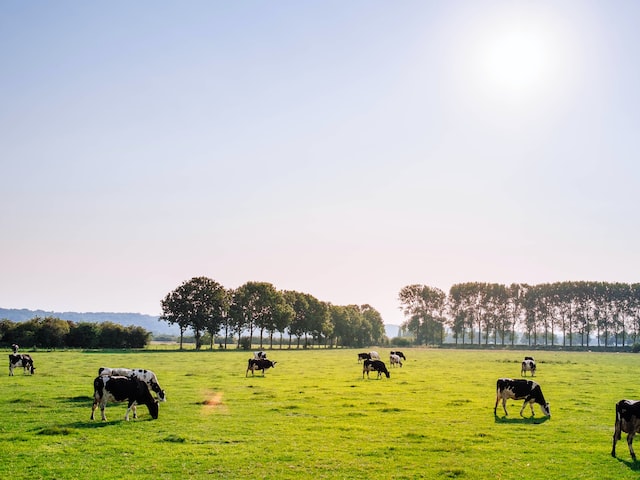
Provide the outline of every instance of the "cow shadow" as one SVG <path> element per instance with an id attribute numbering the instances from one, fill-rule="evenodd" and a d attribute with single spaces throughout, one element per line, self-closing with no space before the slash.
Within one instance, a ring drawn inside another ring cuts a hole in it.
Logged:
<path id="1" fill-rule="evenodd" d="M 623 464 L 633 471 L 640 471 L 640 463 L 636 461 L 631 460 L 627 460 L 617 457 L 615 457 L 618 462 Z"/>
<path id="2" fill-rule="evenodd" d="M 526 424 L 536 425 L 544 423 L 548 421 L 551 418 L 547 416 L 539 417 L 518 417 L 510 418 L 512 417 L 494 415 L 495 423 L 502 424 L 513 424 L 528 425 Z"/>

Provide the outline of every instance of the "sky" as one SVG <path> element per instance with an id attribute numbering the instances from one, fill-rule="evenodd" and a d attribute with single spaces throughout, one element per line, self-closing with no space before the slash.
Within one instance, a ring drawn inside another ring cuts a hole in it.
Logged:
<path id="1" fill-rule="evenodd" d="M 384 323 L 397 325 L 405 321 L 397 295 L 404 285 L 423 284 L 445 291 L 461 282 L 538 283 L 579 280 L 637 283 L 640 279 L 640 222 L 637 215 L 640 129 L 640 3 L 635 1 L 408 0 L 404 1 L 135 1 L 98 2 L 5 0 L 0 7 L 0 307 L 59 311 L 161 314 L 161 299 L 191 277 L 206 276 L 232 290 L 249 281 L 271 282 L 277 289 L 301 291 L 334 305 L 369 304 L 381 313 Z"/>

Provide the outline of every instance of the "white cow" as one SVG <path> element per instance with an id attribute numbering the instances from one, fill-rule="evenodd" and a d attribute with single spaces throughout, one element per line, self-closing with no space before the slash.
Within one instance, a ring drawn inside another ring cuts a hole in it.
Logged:
<path id="1" fill-rule="evenodd" d="M 155 393 L 159 401 L 163 402 L 166 401 L 166 395 L 164 390 L 160 386 L 155 373 L 149 370 L 145 369 L 110 368 L 106 367 L 100 367 L 98 371 L 98 376 L 122 376 L 129 377 L 134 376 L 146 383 L 151 390 Z"/>
<path id="2" fill-rule="evenodd" d="M 380 360 L 380 356 L 378 352 L 376 351 L 370 351 L 369 353 L 371 361 L 372 360 Z"/>
<path id="3" fill-rule="evenodd" d="M 402 366 L 402 360 L 400 356 L 396 354 L 390 354 L 390 366 L 399 365 L 401 368 Z"/>

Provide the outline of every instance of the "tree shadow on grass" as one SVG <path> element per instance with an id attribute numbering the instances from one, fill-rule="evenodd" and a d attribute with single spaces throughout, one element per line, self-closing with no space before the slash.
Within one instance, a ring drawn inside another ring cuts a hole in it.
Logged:
<path id="1" fill-rule="evenodd" d="M 547 416 L 541 417 L 518 417 L 512 418 L 504 416 L 501 417 L 495 414 L 495 423 L 500 424 L 529 424 L 536 425 L 544 423 L 551 418 Z"/>

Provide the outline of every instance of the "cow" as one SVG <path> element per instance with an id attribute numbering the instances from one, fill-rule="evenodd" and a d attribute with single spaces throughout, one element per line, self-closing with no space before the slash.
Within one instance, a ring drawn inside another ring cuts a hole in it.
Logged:
<path id="1" fill-rule="evenodd" d="M 32 357 L 27 354 L 9 354 L 9 376 L 14 376 L 14 368 L 23 368 L 23 374 L 27 374 L 28 371 L 31 375 L 35 373 L 35 369 Z"/>
<path id="2" fill-rule="evenodd" d="M 256 359 L 252 358 L 248 360 L 248 366 L 246 372 L 245 377 L 248 376 L 248 372 L 251 371 L 253 377 L 255 370 L 262 370 L 262 374 L 264 377 L 265 370 L 270 368 L 274 368 L 277 362 L 264 359 Z"/>
<path id="3" fill-rule="evenodd" d="M 400 357 L 404 360 L 406 361 L 406 357 L 402 351 L 391 351 L 390 354 L 392 355 L 394 354 Z"/>
<path id="4" fill-rule="evenodd" d="M 400 356 L 396 354 L 392 353 L 391 355 L 390 353 L 390 366 L 399 365 L 401 368 L 402 366 L 402 360 Z"/>
<path id="5" fill-rule="evenodd" d="M 534 357 L 530 356 L 526 356 L 525 355 L 524 360 L 530 360 L 535 361 Z"/>
<path id="6" fill-rule="evenodd" d="M 358 362 L 359 364 L 362 360 L 366 360 L 371 359 L 371 357 L 369 353 L 358 353 Z"/>
<path id="7" fill-rule="evenodd" d="M 384 372 L 387 378 L 390 378 L 390 374 L 385 365 L 381 360 L 374 360 L 368 359 L 364 360 L 363 369 L 363 379 L 366 373 L 368 379 L 369 377 L 369 371 L 376 371 L 378 380 Z"/>
<path id="8" fill-rule="evenodd" d="M 19 346 L 15 343 L 11 345 L 12 350 L 14 354 L 17 354 L 19 349 Z"/>
<path id="9" fill-rule="evenodd" d="M 370 355 L 369 359 L 374 360 L 380 360 L 380 356 L 378 352 L 376 351 L 370 351 L 369 354 Z"/>
<path id="10" fill-rule="evenodd" d="M 254 359 L 266 359 L 267 357 L 267 356 L 266 352 L 261 350 L 262 351 L 254 352 Z"/>
<path id="11" fill-rule="evenodd" d="M 90 419 L 94 421 L 94 413 L 97 407 L 100 406 L 102 420 L 106 421 L 105 409 L 107 402 L 120 402 L 127 401 L 128 405 L 125 416 L 125 420 L 129 422 L 129 412 L 133 407 L 133 417 L 137 418 L 136 404 L 145 404 L 147 407 L 152 418 L 157 420 L 159 411 L 158 402 L 152 396 L 146 383 L 135 376 L 128 377 L 120 376 L 112 376 L 100 375 L 94 379 L 94 400 Z"/>
<path id="12" fill-rule="evenodd" d="M 525 399 L 520 412 L 521 417 L 526 405 L 529 404 L 531 408 L 532 416 L 535 416 L 533 404 L 538 403 L 541 407 L 543 414 L 550 417 L 550 411 L 549 404 L 544 397 L 540 385 L 532 380 L 501 378 L 497 380 L 497 391 L 496 402 L 494 408 L 494 417 L 500 400 L 501 400 L 506 417 L 508 415 L 506 404 L 507 399 L 521 400 Z"/>
<path id="13" fill-rule="evenodd" d="M 535 376 L 536 368 L 536 364 L 534 360 L 530 359 L 525 359 L 521 364 L 521 376 L 526 376 L 526 372 L 529 371 L 531 372 L 531 377 Z"/>
<path id="14" fill-rule="evenodd" d="M 150 389 L 155 393 L 158 400 L 162 402 L 166 401 L 166 393 L 160 386 L 157 377 L 153 371 L 145 369 L 110 368 L 106 367 L 100 367 L 98 370 L 98 376 L 127 376 L 125 377 L 135 376 L 147 384 Z"/>
<path id="15" fill-rule="evenodd" d="M 623 399 L 616 403 L 616 416 L 614 428 L 613 441 L 611 455 L 616 458 L 616 442 L 621 439 L 621 432 L 627 433 L 627 442 L 631 456 L 634 462 L 636 461 L 636 456 L 632 445 L 633 439 L 636 433 L 640 432 L 640 401 Z"/>

